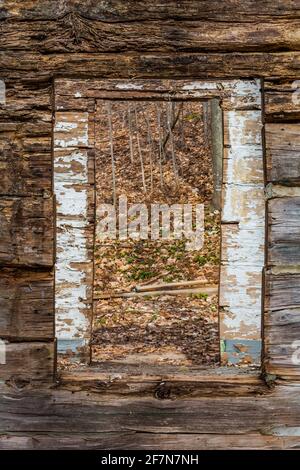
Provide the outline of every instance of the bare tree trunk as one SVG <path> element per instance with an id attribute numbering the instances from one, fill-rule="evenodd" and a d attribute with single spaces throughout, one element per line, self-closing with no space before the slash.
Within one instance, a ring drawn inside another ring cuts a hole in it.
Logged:
<path id="1" fill-rule="evenodd" d="M 115 163 L 113 146 L 113 142 L 112 121 L 112 114 L 111 103 L 110 101 L 107 103 L 108 117 L 109 128 L 110 144 L 111 159 L 112 175 L 113 196 L 113 201 L 114 207 L 116 204 L 116 189 L 115 168 Z"/>
<path id="2" fill-rule="evenodd" d="M 210 99 L 211 117 L 211 144 L 212 158 L 213 168 L 214 190 L 212 204 L 216 209 L 221 210 L 221 199 L 222 183 L 223 161 L 223 122 L 222 111 L 219 105 L 218 99 Z"/>
<path id="3" fill-rule="evenodd" d="M 144 109 L 142 109 L 142 114 L 147 126 L 147 144 L 149 149 L 150 179 L 150 190 L 152 193 L 153 189 L 153 153 L 154 144 L 152 135 L 151 126 L 148 113 L 145 113 Z"/>
<path id="4" fill-rule="evenodd" d="M 128 114 L 128 118 L 129 134 L 130 155 L 132 165 L 134 163 L 134 159 L 133 144 L 132 130 L 132 126 L 131 111 L 130 104 L 128 104 L 128 111 L 127 109 Z"/>
<path id="5" fill-rule="evenodd" d="M 170 139 L 171 144 L 171 148 L 172 162 L 173 168 L 176 184 L 178 183 L 178 172 L 176 160 L 175 151 L 174 140 L 173 131 L 171 127 L 172 104 L 173 103 L 169 103 L 169 111 L 167 115 L 167 123 Z"/>
<path id="6" fill-rule="evenodd" d="M 142 153 L 140 144 L 139 133 L 138 123 L 137 110 L 135 105 L 135 112 L 136 128 L 136 132 L 138 151 L 140 160 L 141 170 L 142 179 L 143 191 L 146 192 L 147 192 L 146 184 L 145 179 L 144 166 Z"/>
<path id="7" fill-rule="evenodd" d="M 173 131 L 177 123 L 181 113 L 181 111 L 183 107 L 183 103 L 180 103 L 178 112 L 177 112 L 175 116 L 174 108 L 172 108 L 172 117 L 170 126 L 167 126 L 171 128 L 171 131 Z M 163 141 L 163 148 L 165 149 L 166 146 L 171 136 L 170 133 L 169 129 Z M 172 104 L 173 107 L 174 103 L 174 101 Z"/>
<path id="8" fill-rule="evenodd" d="M 161 135 L 161 113 L 158 105 L 157 108 L 157 119 L 158 135 L 159 155 L 159 161 L 160 177 L 161 187 L 163 190 L 164 186 L 163 171 L 162 167 L 163 155 L 163 151 Z"/>
<path id="9" fill-rule="evenodd" d="M 223 151 L 223 130 L 222 113 L 218 99 L 212 99 L 203 103 L 203 130 L 205 143 L 211 153 L 212 160 L 214 193 L 213 191 L 212 205 L 216 209 L 221 211 L 221 201 L 222 179 Z"/>

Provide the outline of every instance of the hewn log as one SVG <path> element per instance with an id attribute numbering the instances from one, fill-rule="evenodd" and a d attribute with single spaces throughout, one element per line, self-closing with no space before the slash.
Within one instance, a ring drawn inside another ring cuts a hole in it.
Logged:
<path id="1" fill-rule="evenodd" d="M 53 198 L 31 197 L 4 197 L 0 199 L 0 264 L 11 266 L 35 266 L 52 267 L 54 262 L 54 253 Z"/>
<path id="2" fill-rule="evenodd" d="M 286 76 L 298 78 L 300 69 L 300 52 L 264 53 L 181 53 L 123 54 L 75 53 L 65 54 L 43 55 L 36 53 L 12 52 L 10 51 L 0 57 L 0 64 L 3 78 L 12 77 L 20 79 L 26 74 L 28 79 L 40 80 L 55 76 L 86 78 L 156 78 L 184 78 L 198 77 L 196 79 L 246 77 L 275 77 Z"/>
<path id="3" fill-rule="evenodd" d="M 264 83 L 265 109 L 266 122 L 282 122 L 300 120 L 300 80 L 291 80 L 284 78 L 277 80 L 266 80 Z"/>
<path id="4" fill-rule="evenodd" d="M 217 97 L 222 101 L 222 108 L 225 110 L 254 111 L 261 109 L 261 96 L 259 88 L 260 84 L 259 80 L 253 79 L 243 81 L 230 79 L 222 80 L 222 84 L 220 84 L 221 80 L 199 80 L 195 79 L 173 80 L 162 80 L 158 78 L 136 79 L 118 79 L 112 78 L 103 80 L 99 79 L 71 79 L 57 78 L 55 81 L 55 105 L 57 111 L 88 111 L 89 102 L 94 99 L 99 100 L 107 99 L 118 100 L 125 100 L 130 99 L 137 100 L 164 100 L 169 102 L 171 93 L 173 97 L 179 100 L 186 100 L 197 99 L 206 100 Z M 257 137 L 253 131 L 253 122 L 251 135 L 257 142 Z M 89 111 L 93 110 L 92 105 Z"/>
<path id="5" fill-rule="evenodd" d="M 250 398 L 241 396 L 191 398 L 174 400 L 153 398 L 123 398 L 88 392 L 72 392 L 60 389 L 46 390 L 27 390 L 2 394 L 0 396 L 0 432 L 5 433 L 17 431 L 23 433 L 43 432 L 49 434 L 59 432 L 87 433 L 105 433 L 134 431 L 153 433 L 201 433 L 219 434 L 221 428 L 224 435 L 235 433 L 241 435 L 256 433 L 267 435 L 277 434 L 283 436 L 289 432 L 289 428 L 299 432 L 300 421 L 299 384 L 292 383 L 288 385 L 279 385 L 266 395 L 254 395 Z"/>
<path id="6" fill-rule="evenodd" d="M 0 338 L 12 340 L 34 340 L 53 339 L 54 335 L 54 281 L 52 273 L 20 270 L 6 268 L 2 268 L 0 282 L 0 309 L 1 313 L 0 322 Z"/>
<path id="7" fill-rule="evenodd" d="M 131 22 L 110 23 L 87 19 L 86 14 L 82 16 L 71 13 L 59 21 L 28 21 L 24 22 L 7 21 L 3 24 L 0 42 L 1 50 L 13 50 L 45 53 L 92 52 L 115 52 L 136 51 L 140 52 L 177 51 L 185 52 L 210 51 L 223 52 L 235 51 L 277 51 L 300 50 L 300 40 L 299 35 L 300 29 L 298 20 L 280 20 L 258 23 L 254 26 L 250 19 L 241 22 L 229 21 L 180 21 L 174 20 Z"/>
<path id="8" fill-rule="evenodd" d="M 23 0 L 21 4 L 15 0 L 7 0 L 0 10 L 1 19 L 10 18 L 18 20 L 33 19 L 54 20 L 71 13 L 78 13 L 85 17 L 105 22 L 110 21 L 118 22 L 123 21 L 139 22 L 150 19 L 156 20 L 161 19 L 185 19 L 200 20 L 209 19 L 223 21 L 251 21 L 256 24 L 258 18 L 266 20 L 270 18 L 299 18 L 299 3 L 295 0 L 277 0 L 273 2 L 269 0 L 261 0 L 258 4 L 257 0 L 245 0 L 241 2 L 230 0 L 219 2 L 218 0 L 206 1 L 184 0 L 180 2 L 173 0 L 154 0 L 145 8 L 145 3 L 141 0 L 131 0 L 124 2 L 120 0 L 111 0 L 108 5 L 105 0 L 88 0 L 83 3 L 79 0 L 69 0 L 63 3 L 58 0 L 33 2 L 29 0 Z"/>
<path id="9" fill-rule="evenodd" d="M 266 159 L 267 173 L 267 180 L 273 182 L 283 182 L 291 184 L 300 184 L 300 123 L 286 123 L 282 124 L 276 123 L 270 123 L 265 126 Z"/>
<path id="10" fill-rule="evenodd" d="M 252 433 L 245 436 L 236 434 L 227 435 L 221 434 L 186 434 L 182 433 L 162 434 L 153 434 L 145 432 L 139 432 L 132 430 L 127 430 L 122 432 L 102 433 L 47 433 L 43 434 L 33 433 L 5 433 L 0 436 L 0 450 L 76 450 L 80 449 L 85 450 L 134 450 L 138 449 L 143 450 L 193 450 L 197 449 L 214 450 L 251 450 L 300 450 L 300 436 L 283 437 L 277 436 L 266 436 L 259 434 Z"/>
<path id="11" fill-rule="evenodd" d="M 268 248 L 267 263 L 269 266 L 292 265 L 300 264 L 300 197 L 286 197 L 284 198 L 276 198 L 268 201 Z"/>
<path id="12" fill-rule="evenodd" d="M 6 90 L 5 105 L 0 105 L 0 131 L 1 135 L 0 150 L 0 161 L 2 173 L 0 184 L 0 194 L 9 195 L 18 195 L 43 194 L 51 191 L 52 164 L 51 149 L 52 118 L 51 103 L 51 87 L 49 83 L 27 83 L 26 78 L 20 81 L 7 79 L 5 83 Z"/>
<path id="13" fill-rule="evenodd" d="M 108 363 L 88 370 L 81 369 L 67 372 L 62 371 L 59 377 L 59 382 L 64 389 L 72 391 L 89 391 L 102 394 L 125 396 L 154 397 L 160 399 L 175 399 L 187 397 L 199 397 L 252 396 L 256 394 L 268 394 L 270 390 L 257 371 L 245 372 L 238 370 L 229 370 L 221 367 L 216 370 L 194 369 L 187 371 L 180 371 L 175 367 L 170 367 L 161 365 L 152 367 L 143 365 L 143 368 L 133 365 Z"/>
<path id="14" fill-rule="evenodd" d="M 274 274 L 271 272 L 267 272 L 265 278 L 265 304 L 264 325 L 265 367 L 268 372 L 283 376 L 300 376 L 300 354 L 298 350 L 300 346 L 295 343 L 299 341 L 300 319 L 300 298 L 299 294 L 300 284 L 300 274 L 287 273 L 283 274 Z"/>
<path id="15" fill-rule="evenodd" d="M 6 342 L 5 363 L 0 362 L 0 373 L 2 384 L 5 383 L 11 390 L 25 388 L 36 382 L 43 383 L 41 382 L 50 383 L 53 381 L 54 373 L 55 345 L 52 341 L 48 343 L 42 342 L 36 342 L 16 343 Z M 1 346 L 3 347 L 3 342 Z"/>

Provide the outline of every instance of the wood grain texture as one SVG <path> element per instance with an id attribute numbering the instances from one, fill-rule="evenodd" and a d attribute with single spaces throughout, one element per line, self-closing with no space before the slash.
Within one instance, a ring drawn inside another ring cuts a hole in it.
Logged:
<path id="1" fill-rule="evenodd" d="M 153 368 L 144 366 L 142 370 L 138 366 L 122 364 L 112 364 L 108 363 L 98 367 L 94 366 L 88 370 L 81 369 L 74 371 L 62 371 L 59 375 L 59 382 L 64 389 L 75 392 L 82 391 L 90 391 L 94 393 L 126 397 L 154 397 L 158 399 L 172 399 L 209 397 L 250 396 L 268 394 L 269 390 L 258 370 L 248 372 L 229 370 L 225 367 L 216 369 L 194 369 L 184 372 L 180 371 L 175 367 L 163 367 Z"/>
<path id="2" fill-rule="evenodd" d="M 132 430 L 126 430 L 128 431 L 104 433 L 54 433 L 48 434 L 28 433 L 6 433 L 0 434 L 0 450 L 76 450 L 80 449 L 85 450 L 134 450 L 138 449 L 143 450 L 193 450 L 197 449 L 210 450 L 242 450 L 246 449 L 259 450 L 300 450 L 300 436 L 285 437 L 271 436 L 264 436 L 258 433 L 253 433 L 246 435 L 230 434 L 232 435 L 216 434 L 193 434 L 175 433 L 165 434 L 141 432 Z"/>
<path id="3" fill-rule="evenodd" d="M 283 198 L 275 198 L 268 201 L 268 247 L 267 262 L 268 266 L 300 265 L 300 197 L 285 197 Z"/>
<path id="4" fill-rule="evenodd" d="M 53 382 L 54 372 L 55 346 L 53 342 L 45 343 L 47 342 L 28 342 L 24 343 L 20 342 L 16 343 L 6 341 L 6 360 L 5 364 L 0 364 L 1 386 L 2 388 L 5 383 L 11 390 L 29 387 L 36 382 L 40 388 L 41 383 L 49 383 Z"/>
<path id="5" fill-rule="evenodd" d="M 191 398 L 174 400 L 170 399 L 114 397 L 90 392 L 70 392 L 59 388 L 51 390 L 44 388 L 37 390 L 23 387 L 23 391 L 8 391 L 0 396 L 0 433 L 7 433 L 17 431 L 23 433 L 45 433 L 49 435 L 56 432 L 69 433 L 71 428 L 73 433 L 105 433 L 137 431 L 158 434 L 164 433 L 168 434 L 179 433 L 219 434 L 221 428 L 224 435 L 238 434 L 243 435 L 259 433 L 266 435 L 288 435 L 290 429 L 299 430 L 300 421 L 299 414 L 299 384 L 291 383 L 287 385 L 278 385 L 266 395 L 255 395 L 250 398 L 241 396 Z"/>
<path id="6" fill-rule="evenodd" d="M 140 52 L 179 51 L 184 52 L 237 51 L 279 51 L 298 50 L 300 46 L 300 28 L 298 20 L 281 20 L 258 23 L 254 26 L 251 20 L 239 22 L 233 21 L 222 22 L 218 21 L 185 21 L 171 20 L 155 21 L 147 20 L 139 22 L 106 22 L 88 19 L 85 12 L 83 16 L 73 13 L 68 14 L 58 21 L 24 21 L 20 22 L 12 21 L 7 21 L 3 24 L 0 44 L 1 50 L 13 50 L 45 53 L 96 52 L 117 52 L 136 51 Z"/>
<path id="7" fill-rule="evenodd" d="M 104 80 L 98 79 L 71 79 L 57 78 L 55 81 L 55 100 L 56 110 L 73 111 L 93 111 L 92 104 L 94 99 L 101 100 L 105 99 L 120 100 L 134 99 L 151 100 L 164 100 L 168 101 L 171 93 L 174 99 L 185 100 L 197 99 L 203 100 L 207 100 L 211 98 L 219 98 L 222 103 L 222 109 L 227 110 L 233 109 L 243 111 L 257 110 L 261 109 L 260 81 L 256 79 L 242 80 L 222 80 L 221 86 L 218 80 L 195 80 L 190 79 L 180 80 L 162 80 L 158 78 L 140 79 L 117 79 L 113 78 Z M 251 137 L 255 137 L 252 131 Z"/>
<path id="8" fill-rule="evenodd" d="M 54 339 L 54 279 L 52 273 L 20 270 L 7 268 L 2 268 L 0 280 L 0 309 L 1 313 L 0 322 L 0 337 L 3 339 L 14 340 L 16 339 L 25 341 L 32 340 Z"/>
<path id="9" fill-rule="evenodd" d="M 0 11 L 2 19 L 28 20 L 49 19 L 55 20 L 71 13 L 77 13 L 94 20 L 120 22 L 127 21 L 138 22 L 146 20 L 169 19 L 188 19 L 201 20 L 208 19 L 224 21 L 249 21 L 256 22 L 257 18 L 267 20 L 277 18 L 300 18 L 298 0 L 278 0 L 274 3 L 270 0 L 262 0 L 258 3 L 254 0 L 245 0 L 241 3 L 234 0 L 227 0 L 220 3 L 218 0 L 206 1 L 184 0 L 180 2 L 173 0 L 154 0 L 145 8 L 145 3 L 141 0 L 130 0 L 125 2 L 121 0 L 111 0 L 108 5 L 106 0 L 88 0 L 83 3 L 79 0 L 68 0 L 62 3 L 58 0 L 49 1 L 43 0 L 36 2 L 29 0 L 23 0 L 21 4 L 15 0 L 6 0 Z"/>
<path id="10" fill-rule="evenodd" d="M 230 53 L 226 52 L 222 53 L 150 53 L 146 54 L 134 53 L 127 54 L 105 53 L 96 53 L 44 54 L 16 51 L 11 50 L 0 56 L 0 66 L 3 71 L 1 76 L 5 79 L 13 75 L 17 79 L 24 77 L 47 80 L 55 75 L 56 77 L 83 78 L 165 78 L 186 78 L 209 79 L 224 78 L 275 77 L 286 76 L 298 78 L 300 69 L 300 51 L 284 52 L 260 52 L 246 53 L 236 52 Z"/>
<path id="11" fill-rule="evenodd" d="M 264 83 L 265 109 L 266 122 L 282 122 L 300 120 L 300 80 L 291 80 L 283 78 L 282 79 L 272 80 L 265 80 Z"/>
<path id="12" fill-rule="evenodd" d="M 265 125 L 266 162 L 267 172 L 267 182 L 283 182 L 298 185 L 300 184 L 300 123 L 270 123 Z"/>
<path id="13" fill-rule="evenodd" d="M 37 194 L 41 195 L 51 192 L 52 162 L 51 149 L 52 118 L 51 101 L 51 85 L 48 81 L 39 83 L 22 80 L 7 79 L 5 83 L 6 89 L 6 99 L 5 104 L 0 105 L 0 160 L 1 170 L 0 195 L 15 195 L 19 196 Z"/>
<path id="14" fill-rule="evenodd" d="M 11 266 L 35 266 L 52 267 L 54 262 L 54 238 L 53 215 L 53 198 L 31 197 L 1 197 L 0 202 L 0 264 Z"/>
<path id="15" fill-rule="evenodd" d="M 293 274 L 289 273 L 281 274 L 275 274 L 269 271 L 266 274 L 264 329 L 265 361 L 265 367 L 268 372 L 282 376 L 300 376 L 300 346 L 299 342 L 300 320 L 300 301 L 299 297 L 300 281 L 300 274 Z"/>

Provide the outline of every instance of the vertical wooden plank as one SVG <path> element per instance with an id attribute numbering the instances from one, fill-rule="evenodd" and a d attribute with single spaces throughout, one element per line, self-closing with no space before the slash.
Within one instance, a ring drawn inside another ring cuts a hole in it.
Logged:
<path id="1" fill-rule="evenodd" d="M 222 240 L 220 282 L 220 325 L 221 357 L 222 363 L 252 363 L 259 364 L 261 355 L 262 273 L 264 265 L 264 238 L 265 214 L 264 191 L 263 157 L 261 133 L 262 121 L 260 109 L 254 110 L 230 110 L 224 109 L 224 158 L 223 181 L 223 206 L 221 222 Z M 260 97 L 260 92 L 257 85 L 253 102 L 257 102 Z"/>
<path id="2" fill-rule="evenodd" d="M 57 214 L 56 218 L 57 236 L 56 282 L 55 293 L 56 319 L 56 334 L 58 342 L 58 353 L 69 353 L 84 360 L 89 360 L 89 344 L 91 332 L 93 275 L 93 248 L 94 226 L 93 213 L 94 187 L 90 180 L 90 163 L 89 148 L 90 144 L 89 131 L 89 116 L 87 112 L 58 111 L 56 115 L 54 134 L 54 185 L 57 204 Z"/>

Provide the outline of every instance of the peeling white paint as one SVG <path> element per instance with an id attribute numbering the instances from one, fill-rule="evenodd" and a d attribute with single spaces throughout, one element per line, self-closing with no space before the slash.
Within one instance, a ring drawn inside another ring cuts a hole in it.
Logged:
<path id="1" fill-rule="evenodd" d="M 264 262 L 265 216 L 264 185 L 263 154 L 261 131 L 262 127 L 261 110 L 249 110 L 229 109 L 224 111 L 224 140 L 226 144 L 223 177 L 222 241 L 221 257 L 222 263 L 220 275 L 220 296 L 219 301 L 222 308 L 221 313 L 220 334 L 222 340 L 239 338 L 259 340 L 261 336 L 261 319 L 262 273 Z M 248 101 L 260 107 L 260 86 L 259 81 L 239 81 L 234 84 L 233 89 L 240 96 L 246 96 Z M 234 92 L 230 99 L 231 105 L 236 106 L 238 101 Z"/>
<path id="2" fill-rule="evenodd" d="M 270 432 L 270 435 L 278 436 L 283 437 L 290 437 L 294 436 L 295 437 L 299 437 L 300 435 L 300 427 L 298 426 L 276 426 L 278 427 L 273 427 Z"/>
<path id="3" fill-rule="evenodd" d="M 115 85 L 115 88 L 122 90 L 143 90 L 144 87 L 143 84 L 139 84 L 132 82 L 129 82 L 125 83 L 119 83 Z"/>
<path id="4" fill-rule="evenodd" d="M 81 147 L 88 146 L 88 113 L 84 112 L 65 112 L 61 111 L 56 113 L 54 132 L 54 146 L 63 148 L 76 147 L 80 146 Z"/>
<path id="5" fill-rule="evenodd" d="M 182 88 L 182 90 L 187 91 L 206 90 L 216 90 L 217 92 L 218 88 L 216 82 L 210 82 L 196 81 L 192 81 L 192 82 L 185 84 Z"/>
<path id="6" fill-rule="evenodd" d="M 59 351 L 63 352 L 65 347 L 76 351 L 76 347 L 88 346 L 90 338 L 90 333 L 92 302 L 92 279 L 93 261 L 90 256 L 88 233 L 89 226 L 88 217 L 88 193 L 89 189 L 88 178 L 88 157 L 87 150 L 72 147 L 88 145 L 88 113 L 82 113 L 58 112 L 54 134 L 55 149 L 54 168 L 54 186 L 57 208 L 56 224 L 57 228 L 56 244 L 57 252 L 55 278 L 56 333 Z M 74 348 L 70 346 L 74 343 Z"/>
<path id="7" fill-rule="evenodd" d="M 68 132 L 72 130 L 77 128 L 78 126 L 78 124 L 77 123 L 63 122 L 56 122 L 54 132 L 62 131 L 63 132 Z"/>

